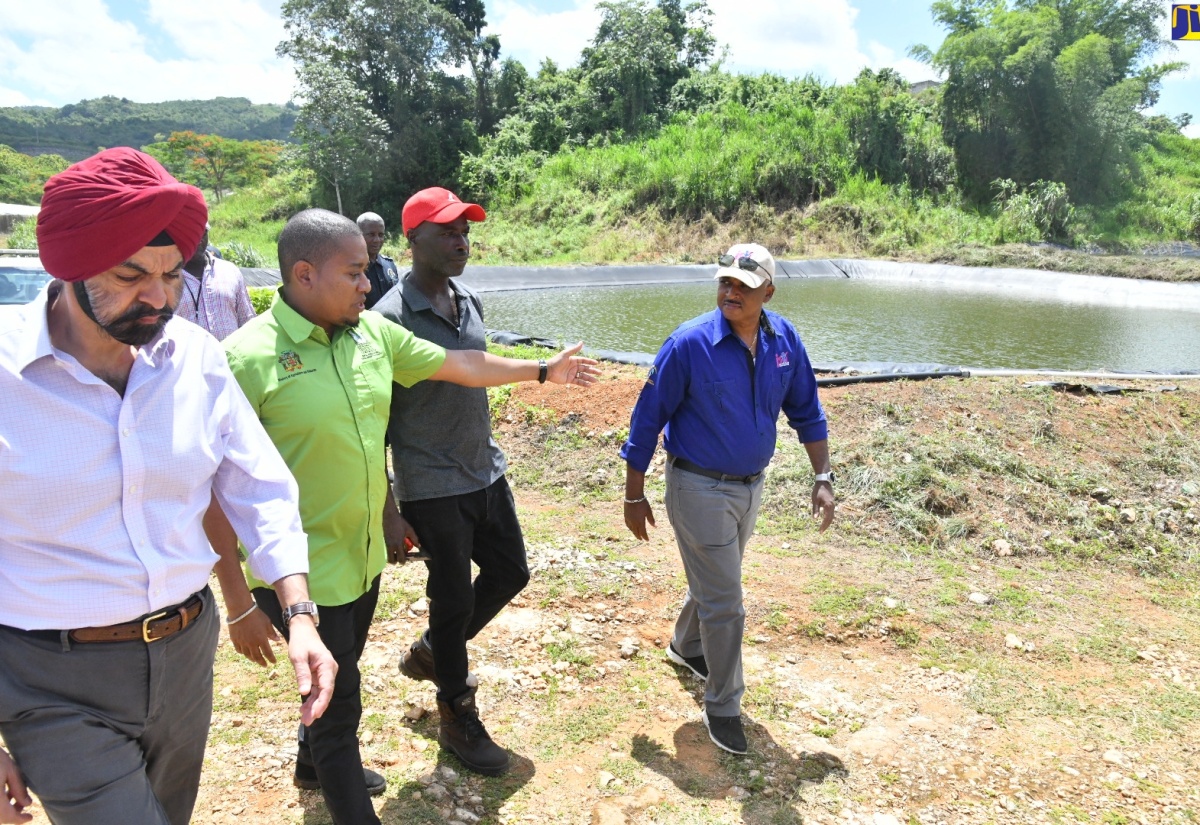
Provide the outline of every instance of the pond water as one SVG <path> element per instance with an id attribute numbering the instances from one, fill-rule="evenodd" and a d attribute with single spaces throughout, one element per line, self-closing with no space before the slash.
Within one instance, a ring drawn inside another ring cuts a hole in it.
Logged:
<path id="1" fill-rule="evenodd" d="M 769 307 L 795 323 L 814 363 L 884 361 L 989 368 L 1170 372 L 1200 370 L 1200 311 L 1115 306 L 999 294 L 934 283 L 877 281 L 840 278 L 781 279 Z M 584 340 L 589 348 L 654 353 L 667 335 L 682 321 L 715 307 L 715 284 L 709 282 L 575 287 L 483 293 L 487 327 L 566 341 Z"/>

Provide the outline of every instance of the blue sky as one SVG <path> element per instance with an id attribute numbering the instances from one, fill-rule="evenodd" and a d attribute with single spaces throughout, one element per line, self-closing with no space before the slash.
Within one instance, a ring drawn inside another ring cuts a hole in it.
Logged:
<path id="1" fill-rule="evenodd" d="M 273 53 L 283 34 L 278 0 L 54 0 L 55 15 L 29 0 L 0 0 L 0 105 L 61 105 L 108 94 L 145 102 L 173 99 L 242 96 L 257 102 L 285 102 L 291 95 L 294 79 L 290 64 Z M 930 20 L 929 0 L 709 0 L 718 42 L 728 48 L 726 67 L 739 72 L 770 71 L 791 76 L 813 73 L 829 81 L 847 82 L 863 67 L 894 67 L 912 81 L 933 78 L 933 71 L 907 57 L 908 46 L 919 42 L 936 49 L 944 33 Z M 518 57 L 532 71 L 546 56 L 565 66 L 575 63 L 599 21 L 594 0 L 486 0 L 490 30 L 501 34 L 503 55 Z M 1198 121 L 1187 132 L 1200 138 L 1200 41 L 1191 41 L 1159 57 L 1193 63 L 1187 71 L 1166 82 L 1157 111 L 1171 115 L 1192 111 Z"/>

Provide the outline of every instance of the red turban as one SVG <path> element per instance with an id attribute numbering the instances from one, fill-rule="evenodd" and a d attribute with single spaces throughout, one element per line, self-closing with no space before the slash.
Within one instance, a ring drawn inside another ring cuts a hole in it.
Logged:
<path id="1" fill-rule="evenodd" d="M 37 222 L 37 237 L 41 261 L 48 272 L 64 281 L 80 281 L 104 272 L 122 263 L 165 231 L 179 250 L 184 261 L 190 259 L 206 228 L 207 208 L 200 189 L 178 182 L 152 157 L 129 147 L 107 149 L 64 170 L 47 181 Z"/>

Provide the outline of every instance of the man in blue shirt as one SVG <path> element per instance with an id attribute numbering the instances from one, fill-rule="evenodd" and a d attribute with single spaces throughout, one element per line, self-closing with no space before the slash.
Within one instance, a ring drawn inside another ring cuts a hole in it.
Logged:
<path id="1" fill-rule="evenodd" d="M 366 242 L 369 261 L 370 261 L 366 274 L 371 287 L 364 300 L 366 309 L 371 309 L 398 282 L 399 276 L 398 267 L 392 258 L 380 253 L 386 238 L 386 227 L 383 218 L 374 212 L 365 212 L 358 217 L 356 222 Z"/>
<path id="2" fill-rule="evenodd" d="M 797 331 L 784 317 L 763 308 L 774 293 L 775 262 L 768 251 L 758 244 L 737 244 L 719 259 L 717 309 L 680 325 L 661 347 L 633 411 L 629 437 L 619 454 L 627 462 L 624 518 L 635 537 L 648 540 L 647 525 L 656 523 L 644 493 L 644 477 L 662 432 L 667 457 L 665 501 L 687 576 L 688 591 L 667 652 L 668 659 L 706 680 L 704 720 L 713 742 L 726 751 L 742 754 L 748 749 L 739 710 L 744 687 L 741 653 L 745 614 L 742 599 L 741 562 L 761 501 L 764 471 L 776 448 L 776 422 L 782 408 L 803 444 L 815 472 L 811 509 L 823 532 L 833 521 L 835 508 L 825 419 L 811 365 Z"/>

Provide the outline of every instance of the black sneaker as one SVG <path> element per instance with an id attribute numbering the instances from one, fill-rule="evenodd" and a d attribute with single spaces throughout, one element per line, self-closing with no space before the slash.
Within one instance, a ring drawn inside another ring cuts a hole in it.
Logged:
<path id="1" fill-rule="evenodd" d="M 707 664 L 703 655 L 692 657 L 685 657 L 676 650 L 672 641 L 669 645 L 666 651 L 666 655 L 669 660 L 675 664 L 688 669 L 701 680 L 707 680 L 709 672 Z"/>
<path id="2" fill-rule="evenodd" d="M 705 725 L 708 730 L 710 738 L 718 747 L 728 752 L 739 755 L 747 754 L 747 742 L 740 716 L 711 716 L 704 710 L 702 716 Z"/>
<path id="3" fill-rule="evenodd" d="M 294 786 L 302 790 L 319 791 L 321 786 L 312 765 L 297 762 L 293 779 Z M 387 787 L 385 778 L 376 772 L 363 767 L 364 778 L 368 794 L 372 796 L 378 796 L 384 793 Z"/>

